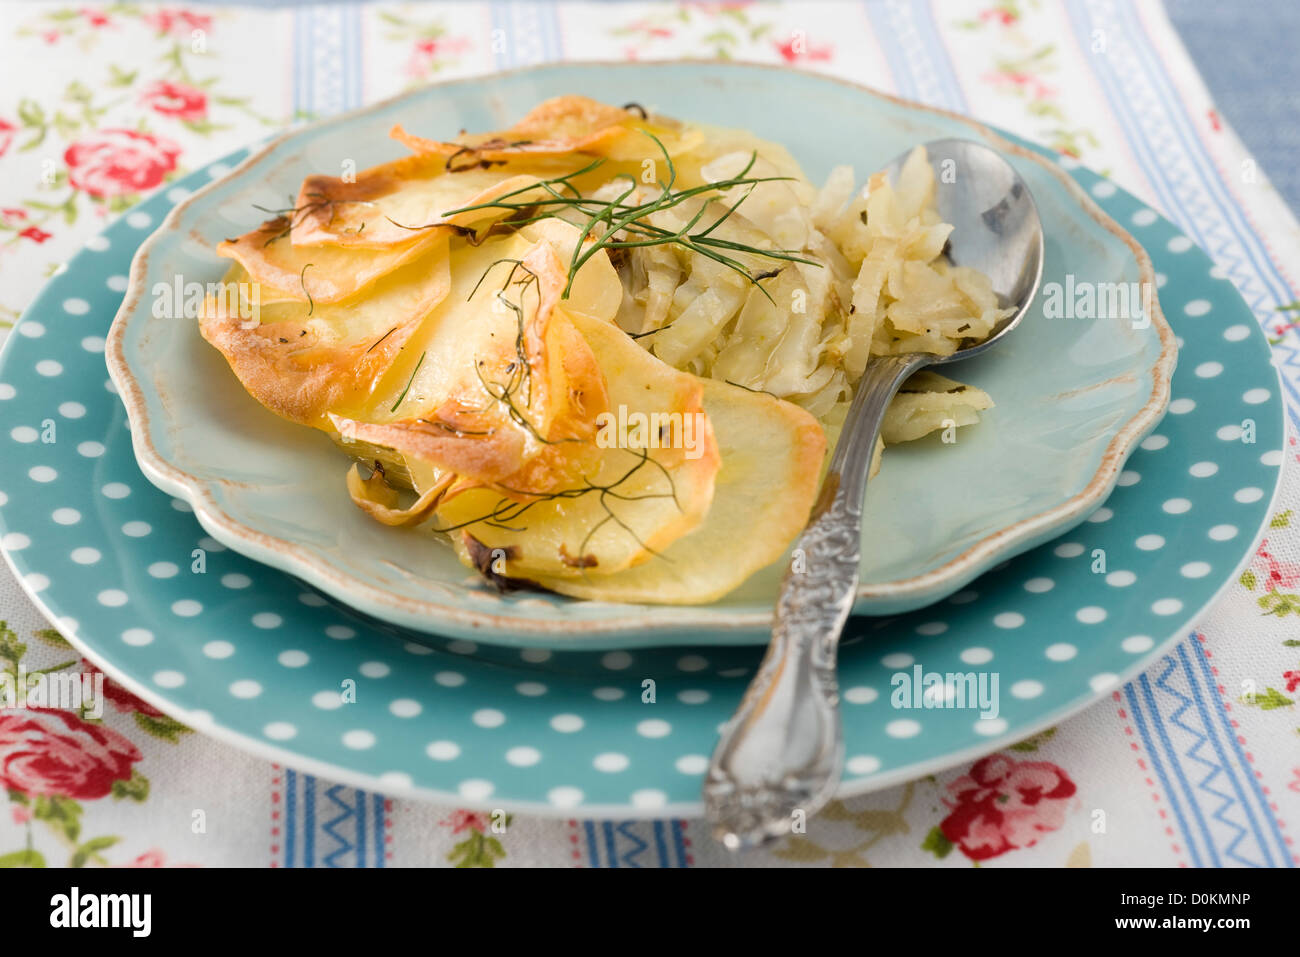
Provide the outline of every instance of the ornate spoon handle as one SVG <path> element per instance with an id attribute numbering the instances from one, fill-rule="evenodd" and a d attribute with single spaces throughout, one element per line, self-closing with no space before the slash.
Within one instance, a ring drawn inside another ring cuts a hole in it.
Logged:
<path id="1" fill-rule="evenodd" d="M 878 357 L 869 364 L 859 385 L 808 525 L 795 544 L 792 561 L 782 582 L 770 646 L 735 715 L 723 729 L 704 786 L 705 811 L 719 840 L 732 850 L 748 849 L 789 832 L 800 815 L 810 817 L 830 799 L 838 783 L 843 759 L 836 666 L 837 642 L 854 604 L 859 577 L 862 501 L 875 444 L 886 407 L 906 377 L 931 360 L 930 354 Z"/>

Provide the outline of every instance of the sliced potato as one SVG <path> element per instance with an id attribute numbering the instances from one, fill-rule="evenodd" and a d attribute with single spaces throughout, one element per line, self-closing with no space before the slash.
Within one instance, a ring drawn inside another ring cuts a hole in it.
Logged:
<path id="1" fill-rule="evenodd" d="M 653 559 L 615 574 L 535 578 L 539 585 L 570 596 L 603 601 L 698 604 L 722 597 L 759 569 L 779 559 L 807 521 L 817 491 L 826 445 L 822 428 L 812 416 L 788 402 L 712 380 L 703 380 L 704 407 L 714 428 L 722 463 L 716 478 L 713 501 L 702 524 Z"/>

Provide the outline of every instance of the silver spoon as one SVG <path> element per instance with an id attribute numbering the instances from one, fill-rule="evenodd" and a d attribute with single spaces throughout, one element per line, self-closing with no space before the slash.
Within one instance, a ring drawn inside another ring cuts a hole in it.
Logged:
<path id="1" fill-rule="evenodd" d="M 925 144 L 936 178 L 936 203 L 943 221 L 954 225 L 947 252 L 953 264 L 973 267 L 988 276 L 1003 308 L 1016 309 L 982 341 L 968 344 L 949 356 L 918 353 L 873 357 L 858 386 L 808 525 L 794 545 L 805 556 L 802 571 L 788 570 L 782 583 L 769 649 L 734 716 L 723 728 L 703 788 L 706 813 L 716 838 L 731 850 L 749 849 L 790 832 L 796 821 L 810 818 L 834 796 L 844 759 L 835 663 L 838 641 L 855 602 L 859 578 L 862 503 L 871 459 L 885 410 L 902 383 L 922 367 L 966 359 L 988 351 L 1020 322 L 1038 291 L 1044 256 L 1042 226 L 1029 188 L 1006 160 L 987 145 L 960 139 L 942 139 Z M 907 153 L 886 167 L 896 184 Z"/>

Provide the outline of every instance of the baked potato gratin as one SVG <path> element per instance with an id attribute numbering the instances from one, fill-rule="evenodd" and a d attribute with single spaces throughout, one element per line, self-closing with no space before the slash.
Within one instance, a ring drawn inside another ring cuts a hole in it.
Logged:
<path id="1" fill-rule="evenodd" d="M 944 354 L 987 335 L 1003 315 L 984 275 L 949 264 L 942 254 L 950 231 L 934 210 L 934 175 L 922 149 L 914 151 L 894 184 L 878 173 L 859 191 L 851 167 L 837 167 L 819 192 L 784 148 L 742 131 L 706 127 L 571 95 L 542 103 L 510 129 L 436 142 L 394 127 L 392 135 L 412 155 L 348 176 L 307 175 L 295 200 L 256 229 L 217 247 L 233 263 L 224 288 L 257 291 L 243 300 L 210 296 L 201 319 L 202 336 L 223 354 L 246 390 L 273 413 L 329 434 L 354 461 L 345 480 L 354 503 L 379 522 L 443 532 L 462 560 L 499 587 L 538 587 L 586 599 L 683 603 L 713 601 L 782 555 L 809 518 L 828 444 L 834 442 L 855 385 L 873 354 L 923 350 Z M 951 425 L 970 425 L 991 402 L 985 393 L 926 371 L 909 380 L 884 419 L 881 448 Z"/>

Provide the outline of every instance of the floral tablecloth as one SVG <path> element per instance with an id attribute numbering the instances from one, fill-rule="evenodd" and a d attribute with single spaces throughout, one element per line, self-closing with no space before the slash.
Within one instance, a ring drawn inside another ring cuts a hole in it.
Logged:
<path id="1" fill-rule="evenodd" d="M 47 277 L 105 224 L 150 191 L 234 148 L 299 121 L 354 107 L 423 83 L 558 59 L 717 57 L 799 64 L 979 117 L 1051 146 L 1103 172 L 1181 225 L 1236 284 L 1271 338 L 1292 402 L 1300 403 L 1300 338 L 1295 329 L 1300 227 L 1223 120 L 1156 0 L 873 0 L 866 2 L 494 3 L 382 4 L 279 8 L 11 3 L 0 9 L 0 337 L 8 333 Z M 642 866 L 773 865 L 1294 866 L 1300 817 L 1300 535 L 1300 466 L 1293 451 L 1284 465 L 1284 491 L 1254 563 L 1178 647 L 1130 685 L 1060 726 L 968 766 L 829 808 L 800 836 L 737 862 L 713 845 L 700 821 L 551 821 L 516 815 L 499 835 L 482 814 L 371 795 L 261 761 L 193 732 L 110 682 L 103 723 L 49 710 L 0 711 L 0 783 L 9 795 L 0 817 L 0 864 L 327 866 Z M 0 570 L 0 669 L 90 669 Z"/>

